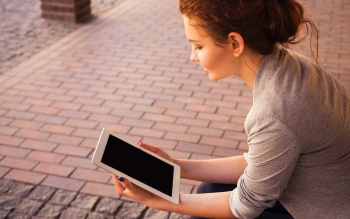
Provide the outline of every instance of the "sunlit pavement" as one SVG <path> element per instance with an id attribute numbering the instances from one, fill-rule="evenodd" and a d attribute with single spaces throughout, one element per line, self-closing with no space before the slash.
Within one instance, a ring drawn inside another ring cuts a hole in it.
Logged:
<path id="1" fill-rule="evenodd" d="M 189 61 L 190 45 L 185 36 L 181 17 L 177 9 L 178 1 L 168 0 L 125 0 L 122 4 L 66 36 L 51 46 L 0 76 L 0 175 L 2 182 L 33 186 L 31 191 L 39 186 L 95 197 L 106 197 L 118 200 L 128 201 L 117 196 L 109 173 L 97 168 L 90 161 L 102 128 L 108 128 L 128 140 L 137 143 L 140 139 L 146 143 L 161 147 L 173 157 L 187 159 L 204 159 L 240 155 L 247 150 L 246 135 L 243 128 L 244 119 L 251 106 L 253 92 L 237 78 L 230 78 L 217 82 L 211 81 L 200 66 Z M 319 63 L 337 78 L 350 90 L 350 42 L 349 35 L 350 1 L 313 0 L 307 1 L 310 17 L 316 21 L 320 31 L 319 52 Z M 183 179 L 180 192 L 187 193 L 195 192 L 198 182 Z M 9 188 L 2 191 L 1 201 L 10 196 L 17 197 Z M 309 56 L 309 43 L 296 47 L 302 53 Z M 1 207 L 7 215 L 16 214 L 15 207 L 8 210 Z M 33 215 L 39 215 L 40 207 Z M 29 194 L 24 199 L 32 200 Z M 93 211 L 99 202 L 95 202 Z"/>

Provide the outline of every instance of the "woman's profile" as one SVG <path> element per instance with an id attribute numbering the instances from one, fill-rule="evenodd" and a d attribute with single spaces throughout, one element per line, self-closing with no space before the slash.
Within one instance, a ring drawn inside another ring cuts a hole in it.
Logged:
<path id="1" fill-rule="evenodd" d="M 113 175 L 115 187 L 118 194 L 142 203 L 155 209 L 190 215 L 194 218 L 350 218 L 350 94 L 341 83 L 321 67 L 317 59 L 317 49 L 312 49 L 314 57 L 310 59 L 291 50 L 287 46 L 302 41 L 301 30 L 306 26 L 309 31 L 303 33 L 314 33 L 317 41 L 317 29 L 313 22 L 305 17 L 303 6 L 295 0 L 179 0 L 179 9 L 183 18 L 186 35 L 192 46 L 190 61 L 198 62 L 211 79 L 216 81 L 233 75 L 238 77 L 250 87 L 253 93 L 253 105 L 246 118 L 244 127 L 248 137 L 249 150 L 244 155 L 210 160 L 196 160 L 174 159 L 159 148 L 139 141 L 139 145 L 181 166 L 181 177 L 204 182 L 199 186 L 198 194 L 182 194 L 178 205 L 173 204 L 146 191 L 130 183 L 126 177 Z"/>

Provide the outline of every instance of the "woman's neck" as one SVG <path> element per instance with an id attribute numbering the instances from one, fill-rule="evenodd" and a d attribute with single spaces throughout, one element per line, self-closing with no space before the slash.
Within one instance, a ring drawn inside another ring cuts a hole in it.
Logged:
<path id="1" fill-rule="evenodd" d="M 265 56 L 260 54 L 256 52 L 253 52 L 249 50 L 245 50 L 245 52 L 241 57 L 241 73 L 238 75 L 237 76 L 243 80 L 251 89 L 252 90 L 254 90 L 254 80 L 256 73 L 257 70 L 261 62 Z"/>

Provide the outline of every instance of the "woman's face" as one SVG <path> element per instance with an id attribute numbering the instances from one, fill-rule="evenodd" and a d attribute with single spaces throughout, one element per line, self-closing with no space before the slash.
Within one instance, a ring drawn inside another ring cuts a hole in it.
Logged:
<path id="1" fill-rule="evenodd" d="M 202 34 L 198 33 L 198 28 L 197 28 L 189 23 L 196 24 L 196 21 L 192 19 L 190 20 L 185 16 L 183 16 L 184 20 L 184 24 L 187 38 L 188 38 L 192 45 L 192 50 L 190 58 L 192 62 L 198 62 L 203 67 L 205 72 L 209 75 L 210 79 L 216 81 L 227 77 L 235 74 L 235 69 L 237 69 L 237 65 L 235 65 L 235 58 L 232 54 L 232 48 L 227 44 L 220 47 L 215 44 L 213 40 L 210 36 L 203 36 L 207 34 L 202 30 L 200 30 Z"/>

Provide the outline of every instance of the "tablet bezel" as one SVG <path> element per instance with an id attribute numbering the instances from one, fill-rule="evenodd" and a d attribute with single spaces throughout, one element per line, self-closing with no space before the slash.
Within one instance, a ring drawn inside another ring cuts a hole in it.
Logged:
<path id="1" fill-rule="evenodd" d="M 145 149 L 137 145 L 135 145 L 121 138 L 117 134 L 105 129 L 102 129 L 94 154 L 92 158 L 92 162 L 96 165 L 106 170 L 107 171 L 119 176 L 125 176 L 129 181 L 138 186 L 148 191 L 169 201 L 178 205 L 179 201 L 179 196 L 180 174 L 180 166 L 167 160 L 164 158 Z M 172 192 L 172 196 L 170 196 L 157 190 L 138 180 L 105 164 L 101 162 L 102 158 L 109 136 L 111 135 L 151 155 L 169 164 L 169 165 L 173 166 L 174 170 L 173 175 Z"/>

